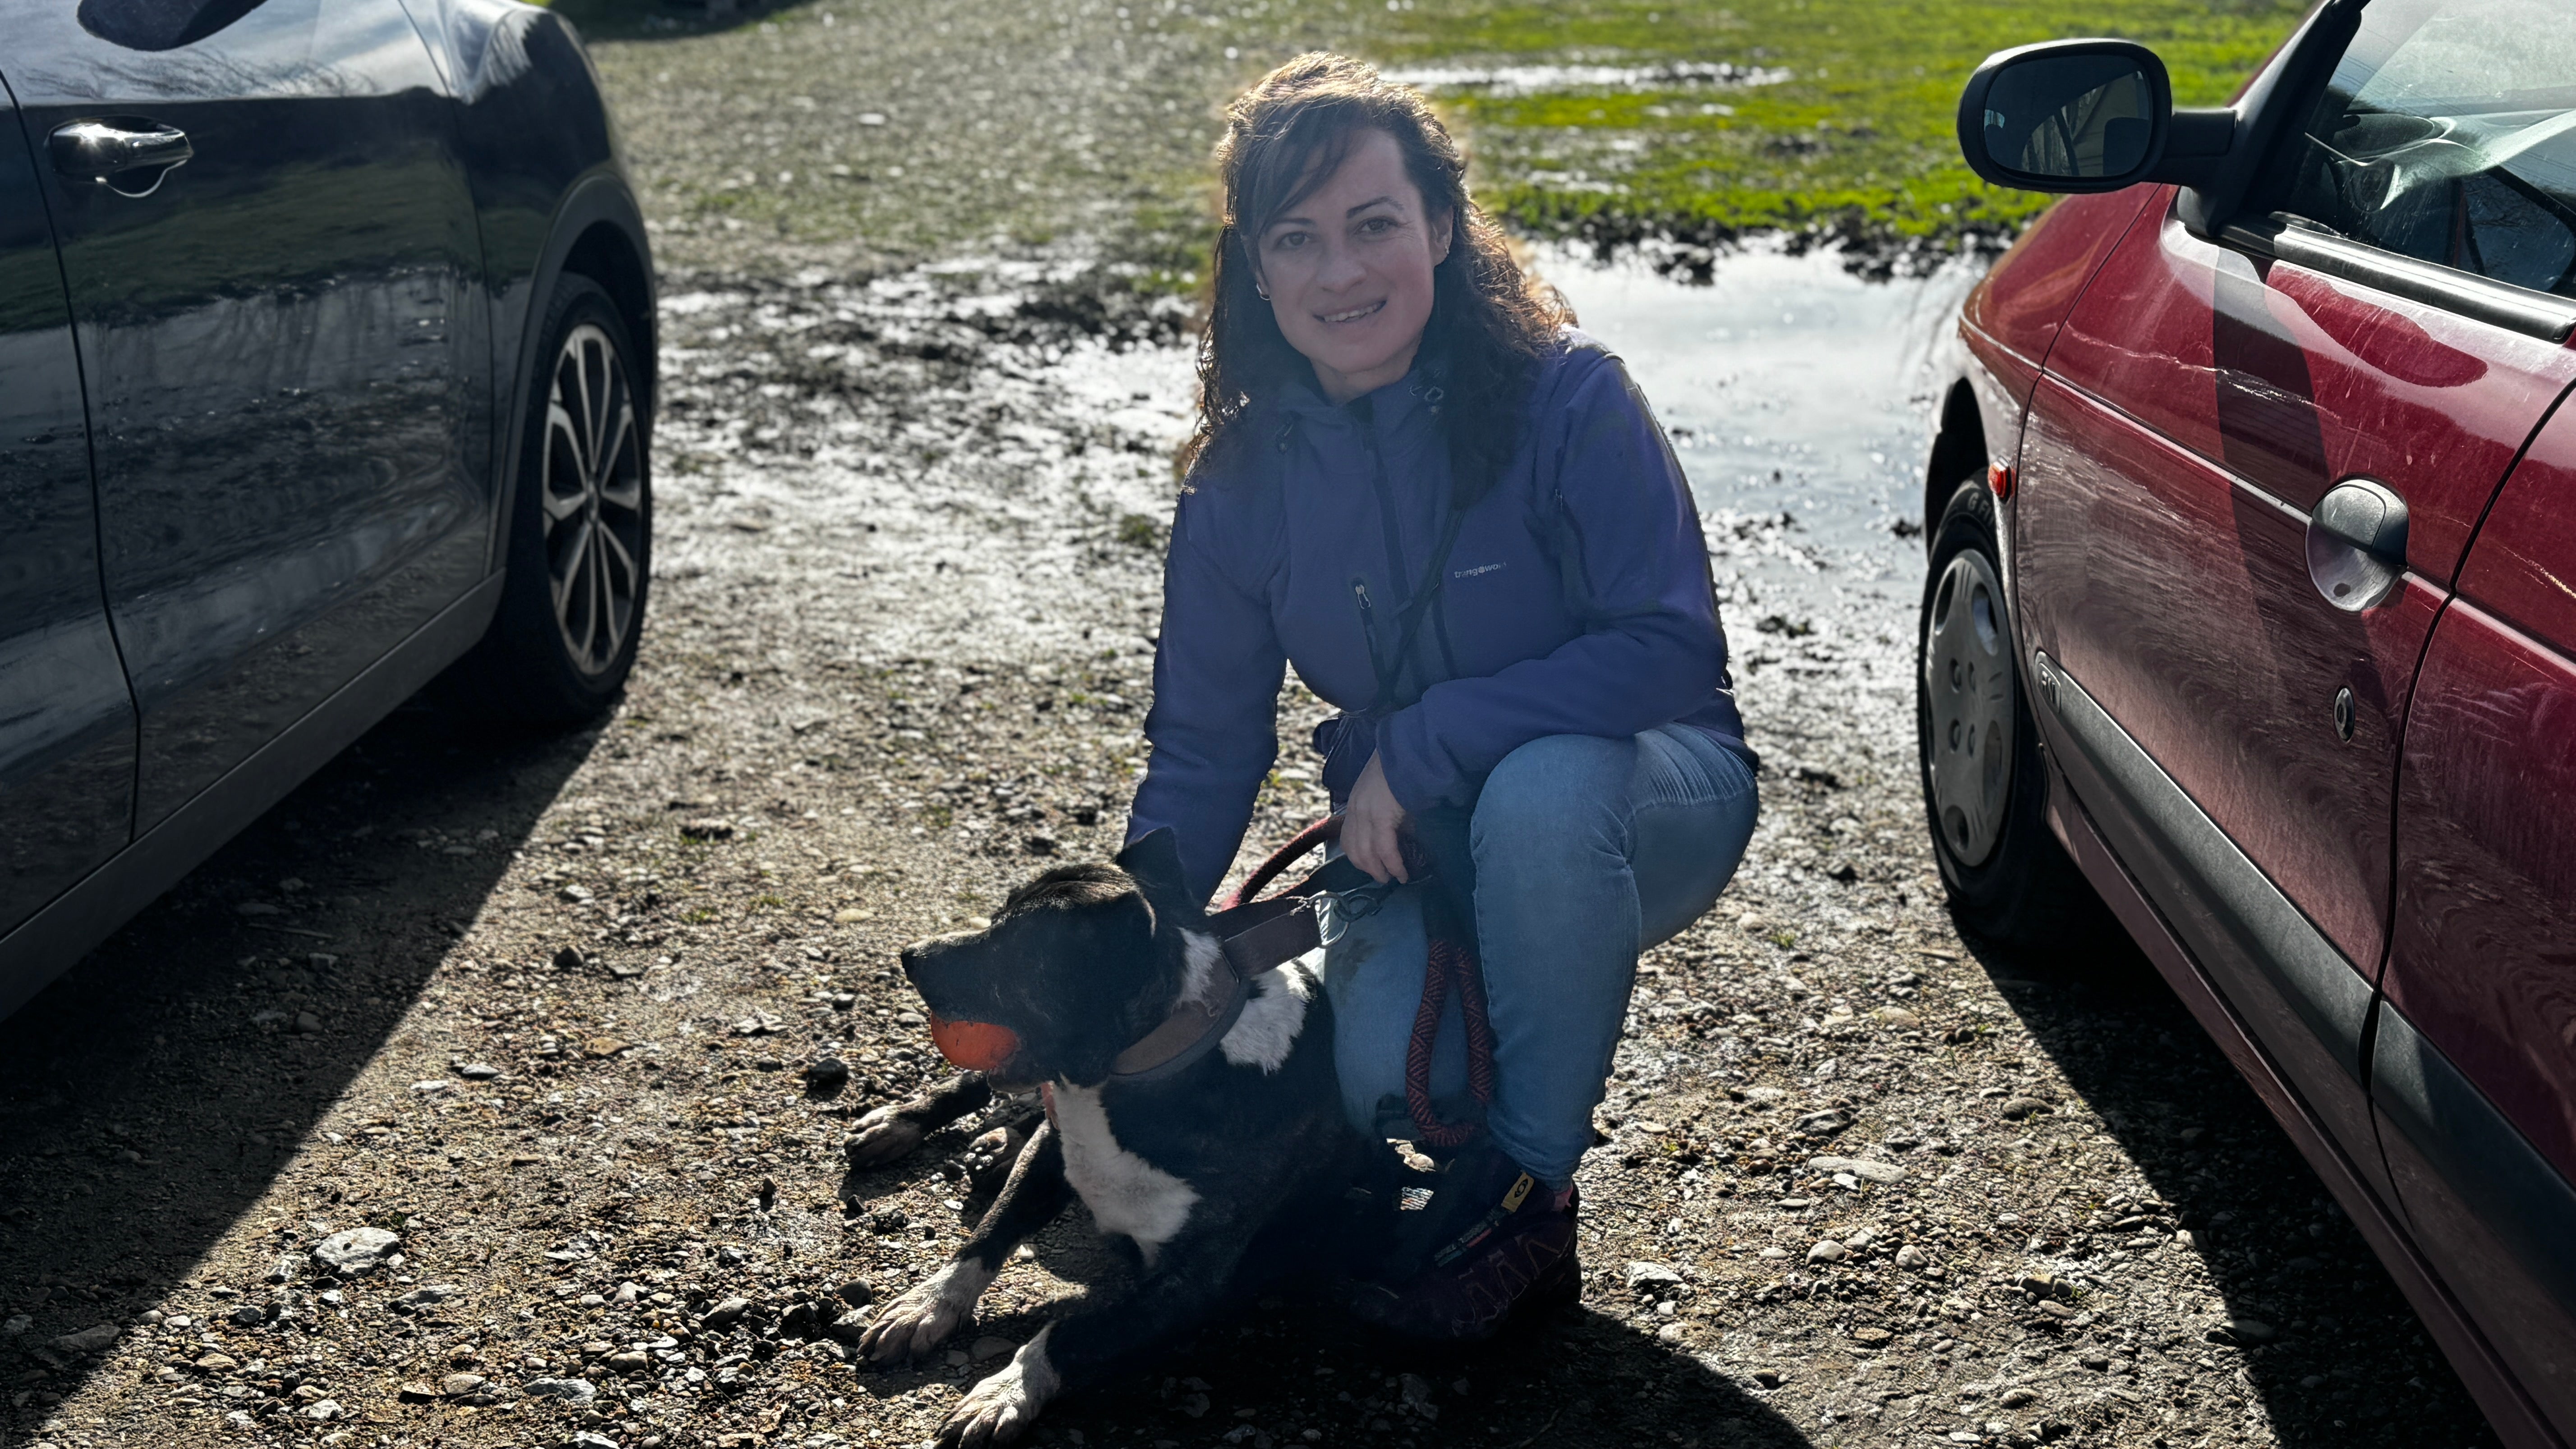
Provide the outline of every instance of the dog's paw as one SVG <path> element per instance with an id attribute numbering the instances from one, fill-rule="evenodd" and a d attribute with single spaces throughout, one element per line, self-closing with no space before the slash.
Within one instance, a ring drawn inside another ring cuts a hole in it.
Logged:
<path id="1" fill-rule="evenodd" d="M 975 1303 L 991 1276 L 971 1263 L 953 1262 L 888 1305 L 867 1330 L 860 1343 L 861 1353 L 879 1362 L 924 1355 L 962 1326 L 972 1315 Z"/>
<path id="2" fill-rule="evenodd" d="M 988 1449 L 1011 1442 L 1026 1431 L 1061 1387 L 1046 1350 L 1050 1328 L 1019 1349 L 1008 1366 L 977 1384 L 942 1424 L 937 1441 L 941 1449 Z"/>
<path id="3" fill-rule="evenodd" d="M 843 1145 L 851 1167 L 859 1169 L 875 1168 L 899 1158 L 919 1146 L 929 1133 L 919 1121 L 903 1114 L 914 1103 L 906 1102 L 877 1108 L 859 1119 L 854 1132 Z"/>
<path id="4" fill-rule="evenodd" d="M 1000 1190 L 1027 1143 L 1029 1134 L 1024 1126 L 1014 1124 L 996 1127 L 980 1135 L 968 1144 L 960 1160 L 976 1194 L 991 1194 Z"/>

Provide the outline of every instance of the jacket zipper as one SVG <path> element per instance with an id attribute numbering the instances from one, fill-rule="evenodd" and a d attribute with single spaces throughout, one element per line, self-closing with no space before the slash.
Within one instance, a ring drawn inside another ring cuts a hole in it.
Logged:
<path id="1" fill-rule="evenodd" d="M 1361 419 L 1362 440 L 1370 458 L 1372 487 L 1378 503 L 1391 586 L 1405 591 L 1407 573 L 1401 549 L 1397 508 L 1385 466 L 1373 412 Z M 1410 661 L 1401 657 L 1393 662 L 1392 671 L 1381 657 L 1374 625 L 1374 614 L 1363 581 L 1354 579 L 1373 669 L 1380 683 L 1382 698 L 1373 702 L 1372 708 L 1388 708 L 1401 686 L 1401 676 Z M 1399 610 L 1410 605 L 1409 594 L 1395 602 Z"/>
<path id="2" fill-rule="evenodd" d="M 1374 677 L 1382 694 L 1388 689 L 1388 675 L 1379 645 L 1372 602 L 1364 578 L 1354 576 L 1351 582 L 1363 635 Z M 1372 701 L 1373 707 L 1384 701 Z"/>

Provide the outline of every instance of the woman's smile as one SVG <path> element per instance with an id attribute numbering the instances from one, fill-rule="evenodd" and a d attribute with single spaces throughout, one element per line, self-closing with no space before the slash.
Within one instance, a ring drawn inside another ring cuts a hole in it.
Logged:
<path id="1" fill-rule="evenodd" d="M 1319 319 L 1329 325 L 1342 325 L 1362 320 L 1380 312 L 1385 307 L 1385 299 L 1381 299 L 1354 308 L 1321 315 Z"/>

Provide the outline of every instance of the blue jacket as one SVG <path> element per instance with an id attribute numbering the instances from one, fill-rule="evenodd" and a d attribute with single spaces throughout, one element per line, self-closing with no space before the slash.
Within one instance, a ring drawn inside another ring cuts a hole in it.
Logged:
<path id="1" fill-rule="evenodd" d="M 1623 737 L 1675 721 L 1700 727 L 1744 749 L 1698 514 L 1679 465 L 1649 408 L 1613 354 L 1570 328 L 1533 385 L 1520 447 L 1493 487 L 1460 520 L 1440 584 L 1402 667 L 1394 666 L 1401 616 L 1425 576 L 1447 519 L 1451 474 L 1446 445 L 1417 374 L 1338 407 L 1301 384 L 1255 404 L 1245 439 L 1224 464 L 1199 468 L 1180 501 L 1169 545 L 1153 707 L 1144 726 L 1153 751 L 1130 813 L 1129 840 L 1166 825 L 1176 832 L 1191 891 L 1210 896 L 1231 862 L 1277 752 L 1275 710 L 1286 661 L 1317 696 L 1354 715 L 1378 703 L 1380 661 L 1399 670 L 1398 710 L 1368 721 L 1393 794 L 1409 810 L 1470 801 L 1487 773 L 1517 746 L 1554 733 Z M 1368 757 L 1366 732 L 1325 773 L 1338 796 Z"/>

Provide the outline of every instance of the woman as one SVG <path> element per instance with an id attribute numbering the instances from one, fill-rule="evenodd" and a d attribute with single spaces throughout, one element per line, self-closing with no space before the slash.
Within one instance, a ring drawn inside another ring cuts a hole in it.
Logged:
<path id="1" fill-rule="evenodd" d="M 1212 894 L 1232 859 L 1277 749 L 1274 721 L 1284 662 L 1342 714 L 1317 733 L 1349 860 L 1390 890 L 1374 914 L 1328 922 L 1327 979 L 1345 1107 L 1361 1129 L 1416 1140 L 1404 1103 L 1404 1061 L 1425 978 L 1424 894 L 1399 846 L 1415 820 L 1455 818 L 1473 867 L 1473 924 L 1493 1029 L 1495 1082 L 1484 1130 L 1446 1164 L 1429 1208 L 1411 1215 L 1421 1269 L 1371 1295 L 1362 1311 L 1391 1328 L 1430 1337 L 1482 1337 L 1520 1301 L 1576 1290 L 1574 1177 L 1620 1034 L 1638 953 L 1705 912 L 1735 870 L 1755 822 L 1754 760 L 1743 740 L 1695 506 L 1661 431 L 1619 364 L 1524 275 L 1465 191 L 1462 155 L 1420 96 L 1349 60 L 1317 53 L 1281 66 L 1234 103 L 1218 154 L 1225 204 L 1200 367 L 1201 409 L 1169 551 L 1148 765 L 1128 833 L 1175 830 L 1194 892 Z M 1465 1036 L 1453 1001 L 1432 1057 L 1432 1096 L 1453 1119 L 1466 1090 Z"/>

